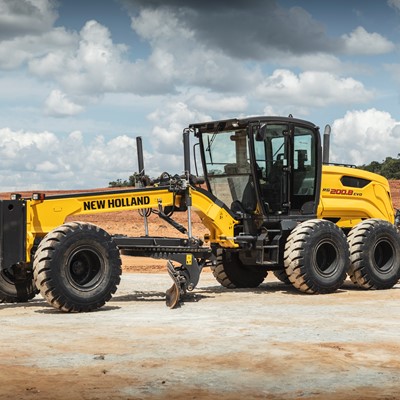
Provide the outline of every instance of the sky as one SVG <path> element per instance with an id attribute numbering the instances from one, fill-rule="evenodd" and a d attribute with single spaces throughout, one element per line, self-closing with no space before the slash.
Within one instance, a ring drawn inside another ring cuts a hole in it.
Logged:
<path id="1" fill-rule="evenodd" d="M 360 165 L 400 154 L 400 0 L 341 0 L 328 2 L 319 0 L 77 0 L 0 0 L 0 191 L 100 188 L 119 178 L 123 180 L 138 170 L 136 152 L 136 136 L 142 136 L 146 173 L 154 178 L 164 171 L 174 174 L 183 172 L 182 145 L 182 130 L 191 123 L 220 119 L 261 115 L 292 116 L 314 122 L 323 130 L 326 124 L 332 125 L 331 161 Z"/>

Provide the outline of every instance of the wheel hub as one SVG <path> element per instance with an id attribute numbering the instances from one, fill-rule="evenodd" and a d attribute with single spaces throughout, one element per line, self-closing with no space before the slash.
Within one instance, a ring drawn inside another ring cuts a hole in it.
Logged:
<path id="1" fill-rule="evenodd" d="M 387 240 L 382 240 L 376 244 L 374 251 L 374 259 L 376 266 L 380 272 L 388 272 L 392 268 L 393 262 L 393 257 L 394 251 L 392 246 Z"/>
<path id="2" fill-rule="evenodd" d="M 318 269 L 322 274 L 327 275 L 331 274 L 335 270 L 336 266 L 337 252 L 335 248 L 332 243 L 324 242 L 317 247 L 316 254 L 316 261 Z"/>
<path id="3" fill-rule="evenodd" d="M 81 289 L 84 288 L 89 288 L 96 284 L 98 275 L 101 270 L 102 266 L 102 262 L 98 254 L 94 250 L 85 248 L 87 249 L 80 249 L 74 252 L 69 259 L 68 266 L 68 272 L 70 280 L 73 284 Z"/>

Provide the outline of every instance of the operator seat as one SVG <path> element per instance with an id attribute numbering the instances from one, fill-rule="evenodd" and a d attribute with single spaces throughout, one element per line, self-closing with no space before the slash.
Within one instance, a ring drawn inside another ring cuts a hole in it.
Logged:
<path id="1" fill-rule="evenodd" d="M 272 166 L 269 174 L 267 180 L 268 183 L 265 188 L 263 195 L 264 199 L 269 205 L 270 210 L 273 212 L 280 211 L 281 209 L 282 195 L 283 163 L 284 155 L 280 153 Z"/>
<path id="2" fill-rule="evenodd" d="M 234 200 L 231 205 L 231 209 L 233 212 L 237 212 L 250 214 L 254 213 L 257 205 L 257 201 L 254 184 L 252 177 L 250 176 L 248 181 L 243 192 L 241 201 L 237 200 Z"/>

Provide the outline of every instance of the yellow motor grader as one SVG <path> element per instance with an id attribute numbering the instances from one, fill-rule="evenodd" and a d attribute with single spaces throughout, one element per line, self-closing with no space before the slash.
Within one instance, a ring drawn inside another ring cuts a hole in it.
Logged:
<path id="1" fill-rule="evenodd" d="M 34 297 L 38 291 L 53 306 L 63 311 L 78 312 L 94 310 L 105 304 L 115 292 L 120 281 L 121 269 L 120 254 L 167 259 L 167 270 L 173 280 L 173 285 L 167 292 L 167 306 L 176 307 L 182 295 L 196 287 L 203 267 L 210 266 L 216 279 L 227 288 L 258 287 L 270 270 L 283 282 L 290 283 L 301 292 L 316 294 L 333 292 L 340 288 L 347 276 L 357 285 L 366 289 L 389 289 L 398 282 L 400 274 L 400 236 L 397 230 L 389 185 L 384 177 L 348 166 L 328 164 L 329 130 L 325 131 L 326 144 L 322 150 L 319 128 L 312 123 L 291 117 L 266 117 L 262 116 L 191 124 L 183 131 L 184 174 L 180 176 L 165 173 L 155 182 L 145 176 L 141 141 L 138 137 L 138 157 L 141 187 L 122 190 L 47 196 L 43 193 L 33 193 L 29 199 L 13 193 L 10 200 L 0 200 L 0 300 L 7 302 L 24 302 Z M 121 234 L 111 236 L 103 229 L 92 224 L 79 222 L 79 215 L 138 209 L 143 218 L 144 236 L 131 237 Z M 148 235 L 147 218 L 152 212 L 186 235 L 177 237 L 160 237 Z M 196 212 L 205 228 L 204 238 L 195 237 L 192 232 L 192 212 Z M 195 174 L 191 172 L 190 137 L 194 140 Z M 174 220 L 173 215 L 178 212 L 187 214 L 186 227 Z M 69 216 L 77 216 L 77 222 L 64 222 Z"/>

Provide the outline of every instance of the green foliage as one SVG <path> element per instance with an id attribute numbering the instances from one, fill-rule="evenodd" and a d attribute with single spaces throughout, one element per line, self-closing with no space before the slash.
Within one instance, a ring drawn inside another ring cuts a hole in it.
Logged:
<path id="1" fill-rule="evenodd" d="M 398 154 L 397 158 L 388 157 L 380 163 L 376 161 L 372 161 L 370 164 L 359 166 L 359 168 L 382 175 L 388 179 L 392 179 L 396 180 L 400 179 L 400 154 Z"/>
<path id="2" fill-rule="evenodd" d="M 109 187 L 129 187 L 136 186 L 136 182 L 138 182 L 139 174 L 137 173 L 132 174 L 134 175 L 129 176 L 128 180 L 121 181 L 123 180 L 118 178 L 116 181 L 109 182 Z"/>

